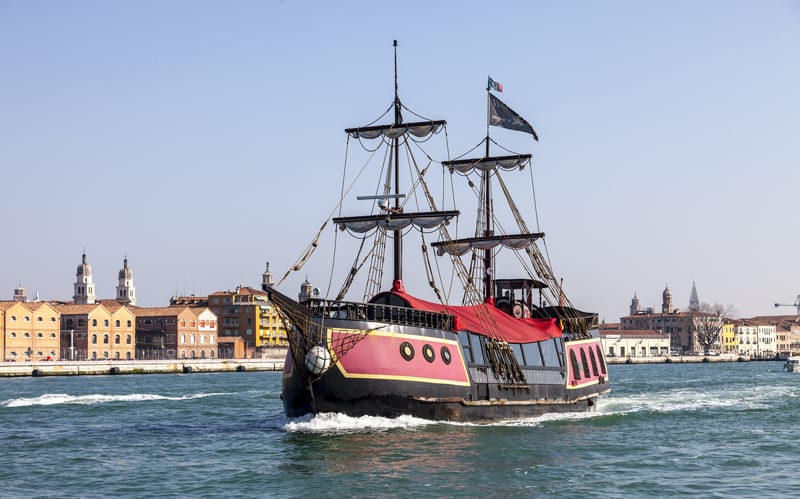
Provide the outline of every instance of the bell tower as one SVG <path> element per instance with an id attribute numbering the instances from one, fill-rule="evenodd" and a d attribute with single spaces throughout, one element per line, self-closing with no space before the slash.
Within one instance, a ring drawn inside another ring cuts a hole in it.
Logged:
<path id="1" fill-rule="evenodd" d="M 662 313 L 669 313 L 672 309 L 672 296 L 669 290 L 668 285 L 662 293 L 663 302 L 662 300 Z"/>
<path id="2" fill-rule="evenodd" d="M 135 288 L 133 282 L 133 275 L 132 271 L 128 266 L 128 261 L 127 256 L 124 259 L 123 267 L 118 274 L 118 284 L 116 288 L 117 291 L 116 296 L 117 301 L 124 304 L 135 305 L 136 303 Z"/>
<path id="3" fill-rule="evenodd" d="M 95 291 L 95 285 L 94 285 L 91 265 L 87 263 L 85 251 L 82 255 L 82 263 L 77 267 L 76 276 L 76 280 L 74 284 L 74 292 L 73 299 L 76 304 L 94 304 L 96 300 Z"/>

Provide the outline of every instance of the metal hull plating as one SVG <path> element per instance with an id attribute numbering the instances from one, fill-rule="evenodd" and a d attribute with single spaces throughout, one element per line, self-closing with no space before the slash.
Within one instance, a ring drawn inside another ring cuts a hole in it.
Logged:
<path id="1" fill-rule="evenodd" d="M 335 361 L 322 376 L 311 376 L 305 366 L 296 366 L 290 351 L 284 368 L 282 397 L 287 415 L 294 418 L 308 413 L 341 413 L 352 416 L 368 415 L 390 417 L 409 415 L 432 420 L 487 421 L 529 417 L 556 412 L 577 412 L 590 410 L 594 407 L 597 396 L 608 391 L 606 363 L 594 364 L 594 371 L 587 365 L 570 365 L 571 352 L 576 351 L 575 359 L 580 359 L 580 349 L 596 348 L 597 339 L 569 342 L 557 339 L 561 344 L 558 365 L 536 366 L 521 365 L 526 383 L 512 382 L 497 377 L 487 363 L 477 362 L 471 357 L 470 348 L 464 348 L 457 333 L 446 330 L 349 319 L 327 319 L 324 324 L 325 340 L 333 352 Z M 342 335 L 358 335 L 370 331 L 347 352 L 337 352 L 335 345 L 342 344 Z M 482 343 L 472 348 L 486 348 Z"/>

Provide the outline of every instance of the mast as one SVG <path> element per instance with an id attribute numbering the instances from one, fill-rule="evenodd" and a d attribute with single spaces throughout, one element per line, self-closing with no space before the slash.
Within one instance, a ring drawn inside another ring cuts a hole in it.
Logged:
<path id="1" fill-rule="evenodd" d="M 494 302 L 494 274 L 492 252 L 492 248 L 488 248 L 484 250 L 484 301 L 490 303 Z M 483 178 L 482 184 L 484 188 L 485 216 L 485 225 L 484 236 L 489 237 L 493 235 L 492 222 L 492 211 L 490 178 L 490 171 L 486 170 L 482 172 Z M 490 89 L 487 84 L 487 129 L 485 149 L 485 158 L 490 158 L 490 140 L 489 131 L 490 109 Z"/>
<path id="2" fill-rule="evenodd" d="M 394 255 L 394 266 L 393 287 L 399 286 L 402 288 L 402 230 L 394 230 L 394 237 L 393 245 Z M 397 214 L 401 208 L 399 180 L 399 145 L 400 136 L 392 138 L 393 144 L 394 165 L 395 201 L 394 207 Z M 402 125 L 401 105 L 398 90 L 397 51 L 397 40 L 393 40 L 394 54 L 394 87 L 395 92 L 394 103 L 394 126 Z"/>

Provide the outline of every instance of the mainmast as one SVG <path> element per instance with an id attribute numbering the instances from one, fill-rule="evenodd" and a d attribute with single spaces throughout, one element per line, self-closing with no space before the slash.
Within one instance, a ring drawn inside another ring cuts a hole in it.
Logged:
<path id="1" fill-rule="evenodd" d="M 491 174 L 490 170 L 483 170 L 482 173 L 483 178 L 482 185 L 484 189 L 483 195 L 485 203 L 484 209 L 485 215 L 485 224 L 484 237 L 489 237 L 493 236 L 492 219 L 491 182 Z M 490 303 L 494 302 L 494 282 L 493 251 L 492 247 L 484 250 L 484 301 Z M 490 158 L 490 137 L 489 133 L 490 93 L 490 89 L 487 84 L 487 130 L 485 142 L 485 158 Z"/>
<path id="2" fill-rule="evenodd" d="M 394 255 L 394 266 L 393 287 L 402 287 L 402 230 L 394 230 L 394 237 L 393 245 Z M 395 201 L 394 208 L 396 213 L 400 213 L 401 209 L 400 186 L 399 181 L 400 177 L 399 170 L 399 151 L 400 137 L 398 136 L 392 139 L 393 143 L 394 167 Z M 393 40 L 394 54 L 394 85 L 395 89 L 394 106 L 394 125 L 398 126 L 402 124 L 401 104 L 399 97 L 398 88 L 397 54 L 397 40 Z"/>

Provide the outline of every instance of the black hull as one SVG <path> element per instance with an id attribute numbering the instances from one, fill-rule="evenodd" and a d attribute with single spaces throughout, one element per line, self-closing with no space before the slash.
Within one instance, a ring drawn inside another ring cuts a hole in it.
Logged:
<path id="1" fill-rule="evenodd" d="M 592 411 L 598 396 L 610 390 L 604 368 L 602 376 L 585 386 L 576 386 L 569 376 L 569 369 L 562 354 L 556 367 L 522 367 L 528 382 L 523 384 L 497 379 L 488 365 L 463 361 L 457 333 L 436 329 L 386 324 L 381 330 L 390 353 L 396 353 L 396 346 L 403 340 L 434 345 L 433 351 L 439 352 L 441 342 L 448 342 L 459 350 L 452 360 L 460 363 L 465 382 L 421 379 L 425 374 L 417 366 L 408 376 L 371 374 L 360 377 L 353 375 L 356 352 L 346 354 L 321 377 L 312 377 L 304 367 L 294 365 L 290 353 L 284 373 L 282 397 L 286 413 L 290 417 L 321 413 L 341 413 L 352 417 L 367 416 L 394 417 L 408 415 L 424 419 L 467 422 L 487 422 L 534 417 L 549 413 L 580 412 Z M 343 320 L 329 320 L 325 325 L 333 330 L 375 330 L 375 322 Z M 372 342 L 366 359 L 387 357 L 379 338 Z M 434 369 L 440 359 L 422 365 Z M 395 362 L 401 367 L 405 365 L 398 353 Z M 386 366 L 375 362 L 376 373 Z"/>

